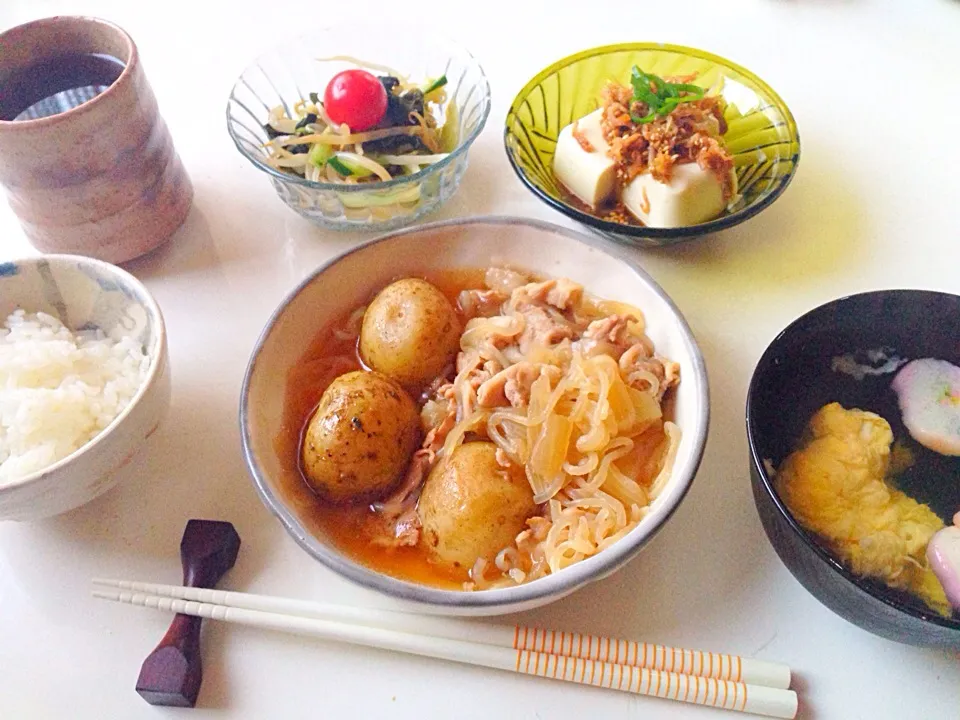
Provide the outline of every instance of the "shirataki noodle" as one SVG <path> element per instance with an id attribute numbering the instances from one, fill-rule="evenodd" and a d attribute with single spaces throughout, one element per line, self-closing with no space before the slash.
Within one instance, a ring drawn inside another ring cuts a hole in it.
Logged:
<path id="1" fill-rule="evenodd" d="M 681 435 L 679 427 L 664 417 L 663 397 L 679 380 L 678 364 L 655 354 L 640 309 L 591 297 L 569 279 L 534 282 L 526 274 L 496 267 L 486 272 L 485 287 L 461 291 L 458 308 L 466 322 L 456 363 L 448 376 L 437 378 L 426 395 L 421 415 L 425 430 L 437 433 L 452 425 L 431 460 L 434 467 L 463 443 L 485 438 L 496 444 L 498 464 L 523 467 L 539 509 L 513 543 L 491 558 L 479 558 L 471 570 L 466 589 L 483 589 L 526 582 L 556 572 L 607 549 L 636 527 L 669 481 Z M 362 309 L 358 309 L 338 333 L 356 335 Z M 410 513 L 400 521 L 409 532 Z M 388 528 L 387 533 L 400 537 L 400 529 Z"/>

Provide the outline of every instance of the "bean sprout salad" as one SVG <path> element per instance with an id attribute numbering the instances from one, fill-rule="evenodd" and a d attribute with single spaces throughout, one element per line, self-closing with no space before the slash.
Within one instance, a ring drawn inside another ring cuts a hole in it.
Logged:
<path id="1" fill-rule="evenodd" d="M 270 140 L 265 145 L 268 152 L 267 162 L 274 168 L 314 181 L 351 184 L 387 181 L 416 172 L 443 159 L 456 147 L 458 122 L 456 103 L 448 101 L 445 75 L 417 84 L 390 68 L 360 61 L 343 55 L 325 60 L 347 61 L 359 67 L 340 72 L 331 79 L 322 96 L 314 91 L 288 109 L 284 106 L 273 107 L 264 128 Z"/>

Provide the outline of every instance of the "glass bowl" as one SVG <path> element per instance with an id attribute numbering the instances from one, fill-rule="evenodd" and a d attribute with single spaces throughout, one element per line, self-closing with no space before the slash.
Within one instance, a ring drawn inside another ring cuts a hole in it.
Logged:
<path id="1" fill-rule="evenodd" d="M 737 225 L 767 207 L 783 193 L 795 173 L 800 153 L 799 136 L 794 118 L 785 103 L 765 82 L 744 68 L 718 56 L 693 48 L 657 43 L 623 43 L 582 51 L 552 64 L 529 81 L 514 100 L 507 115 L 504 138 L 508 158 L 521 181 L 548 205 L 612 240 L 635 246 L 663 246 L 691 239 Z M 645 71 L 662 76 L 697 74 L 696 83 L 707 88 L 722 82 L 717 93 L 727 101 L 726 118 L 728 129 L 723 139 L 734 158 L 739 196 L 723 215 L 711 221 L 679 228 L 655 228 L 623 224 L 597 218 L 567 203 L 553 174 L 552 163 L 558 134 L 562 128 L 597 108 L 601 88 L 610 80 L 626 83 L 635 64 Z"/>
<path id="2" fill-rule="evenodd" d="M 292 39 L 260 56 L 242 72 L 230 94 L 226 111 L 228 132 L 242 155 L 268 176 L 280 198 L 293 210 L 322 227 L 343 230 L 384 230 L 407 225 L 434 210 L 455 193 L 467 166 L 468 149 L 484 126 L 490 110 L 490 86 L 481 66 L 466 50 L 445 41 L 398 42 L 395 32 L 365 27 L 361 44 L 354 30 L 330 29 Z M 446 158 L 413 174 L 387 181 L 352 185 L 310 181 L 274 168 L 266 162 L 268 137 L 263 127 L 271 108 L 282 104 L 290 115 L 293 104 L 314 92 L 321 95 L 332 76 L 357 64 L 339 58 L 364 52 L 362 48 L 389 48 L 388 52 L 359 57 L 364 61 L 389 66 L 415 80 L 446 75 L 448 100 L 457 106 L 458 145 Z"/>

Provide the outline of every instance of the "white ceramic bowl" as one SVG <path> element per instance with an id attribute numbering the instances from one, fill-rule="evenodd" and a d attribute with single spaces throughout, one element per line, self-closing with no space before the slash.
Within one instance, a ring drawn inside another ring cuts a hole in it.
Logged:
<path id="1" fill-rule="evenodd" d="M 63 255 L 48 255 L 0 264 L 0 320 L 20 307 L 29 312 L 44 312 L 57 317 L 70 329 L 97 326 L 108 335 L 121 334 L 139 339 L 150 359 L 150 366 L 146 380 L 131 402 L 111 424 L 95 438 L 69 456 L 42 470 L 8 484 L 0 484 L 0 520 L 32 520 L 55 515 L 79 507 L 107 491 L 119 480 L 121 468 L 134 461 L 166 413 L 170 403 L 170 380 L 164 323 L 159 307 L 145 287 L 134 277 L 116 266 L 86 257 Z"/>
<path id="2" fill-rule="evenodd" d="M 679 310 L 661 288 L 610 242 L 542 222 L 508 218 L 479 218 L 430 224 L 384 236 L 359 247 L 321 267 L 286 298 L 265 327 L 250 360 L 241 395 L 240 420 L 245 457 L 261 498 L 294 538 L 312 556 L 350 580 L 404 601 L 420 612 L 467 615 L 493 615 L 529 609 L 559 599 L 590 582 L 607 576 L 628 562 L 664 524 L 682 501 L 699 466 L 708 432 L 709 413 L 706 369 L 698 346 Z M 398 277 L 436 269 L 487 267 L 505 263 L 550 276 L 568 276 L 598 296 L 634 304 L 645 312 L 649 335 L 660 353 L 680 363 L 682 379 L 676 394 L 675 419 L 683 434 L 672 477 L 650 512 L 630 534 L 609 548 L 554 575 L 515 587 L 472 592 L 440 589 L 406 582 L 371 570 L 309 532 L 297 508 L 287 506 L 277 491 L 277 479 L 284 471 L 273 445 L 282 421 L 285 377 L 320 327 L 367 300 L 370 293 Z"/>

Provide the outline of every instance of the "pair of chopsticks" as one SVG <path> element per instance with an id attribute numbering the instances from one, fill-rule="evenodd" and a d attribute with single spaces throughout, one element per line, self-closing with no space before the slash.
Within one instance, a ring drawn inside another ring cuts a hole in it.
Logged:
<path id="1" fill-rule="evenodd" d="M 676 648 L 612 638 L 516 626 L 511 627 L 439 617 L 425 617 L 399 612 L 356 608 L 245 593 L 118 580 L 94 579 L 92 584 L 113 590 L 94 590 L 93 596 L 126 604 L 412 654 L 708 706 L 779 718 L 795 718 L 798 706 L 797 694 L 789 689 L 791 669 L 780 664 L 736 656 Z"/>

